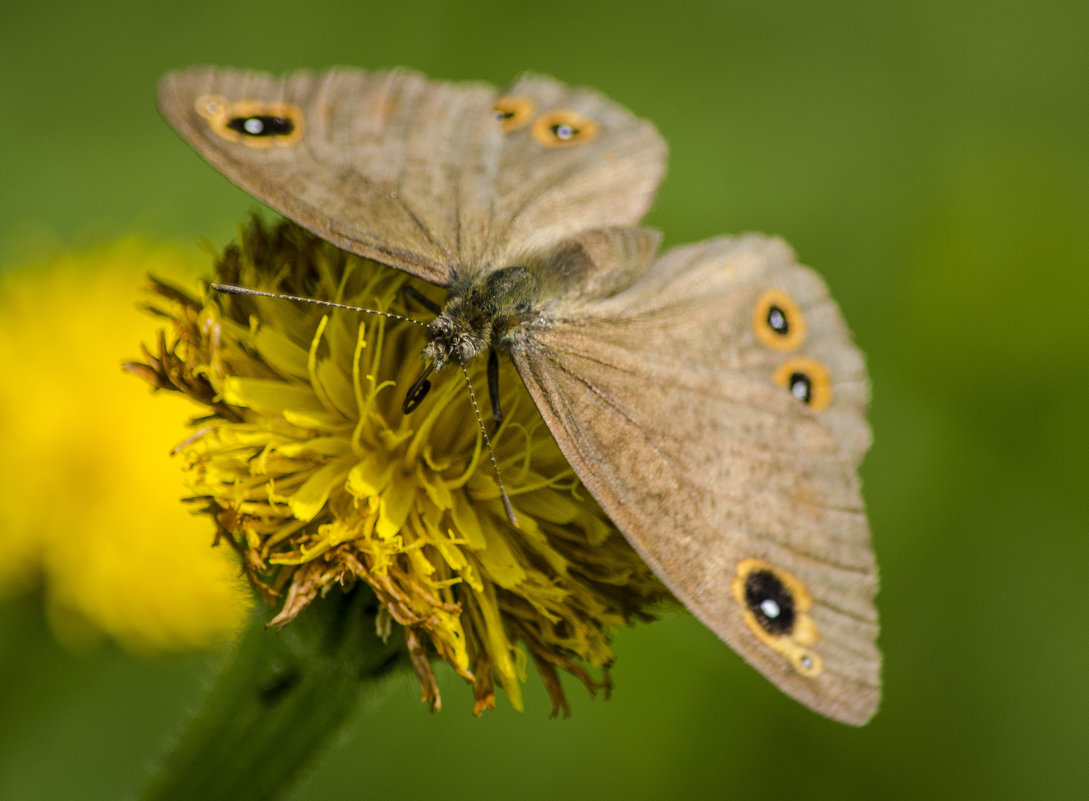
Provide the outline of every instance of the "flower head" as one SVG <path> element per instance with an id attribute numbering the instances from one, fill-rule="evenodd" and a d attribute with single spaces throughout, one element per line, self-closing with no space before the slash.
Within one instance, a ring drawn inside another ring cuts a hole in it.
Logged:
<path id="1" fill-rule="evenodd" d="M 509 524 L 480 426 L 461 376 L 453 369 L 433 378 L 434 388 L 413 412 L 401 411 L 406 389 L 420 373 L 425 329 L 408 321 L 266 297 L 209 294 L 198 299 L 160 283 L 158 307 L 175 325 L 134 369 L 158 387 L 180 390 L 204 404 L 210 413 L 194 422 L 194 433 L 180 446 L 191 491 L 215 520 L 219 536 L 236 548 L 248 577 L 267 598 L 283 600 L 275 624 L 287 624 L 328 587 L 366 582 L 382 603 L 379 625 L 400 624 L 426 699 L 435 708 L 440 700 L 428 657 L 437 654 L 473 685 L 477 712 L 493 705 L 496 682 L 519 709 L 527 651 L 546 684 L 555 708 L 568 711 L 557 670 L 571 672 L 593 690 L 608 683 L 611 632 L 670 596 L 584 489 L 567 464 L 513 370 L 506 366 L 500 380 L 504 420 L 492 437 L 496 460 L 521 526 Z M 441 290 L 400 272 L 348 254 L 287 223 L 269 229 L 255 220 L 216 263 L 217 281 L 418 317 L 427 315 L 417 298 L 441 302 Z M 484 384 L 482 365 L 471 365 L 468 376 L 477 387 Z"/>

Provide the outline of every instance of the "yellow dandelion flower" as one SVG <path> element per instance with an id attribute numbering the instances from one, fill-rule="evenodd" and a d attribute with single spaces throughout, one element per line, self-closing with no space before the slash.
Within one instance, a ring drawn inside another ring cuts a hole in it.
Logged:
<path id="1" fill-rule="evenodd" d="M 210 549 L 206 524 L 176 504 L 185 489 L 166 456 L 183 431 L 180 421 L 194 405 L 180 398 L 170 404 L 158 403 L 121 371 L 121 359 L 134 353 L 133 340 L 155 329 L 136 308 L 138 279 L 148 271 L 180 277 L 195 274 L 195 260 L 173 249 L 132 238 L 85 253 L 68 254 L 5 271 L 0 277 L 0 407 L 4 459 L 0 461 L 0 597 L 41 589 L 52 626 L 62 640 L 78 646 L 106 635 L 139 652 L 210 646 L 232 635 L 243 622 L 249 593 L 237 576 L 237 566 Z"/>
<path id="2" fill-rule="evenodd" d="M 327 588 L 366 582 L 380 601 L 379 625 L 400 624 L 426 699 L 435 708 L 440 701 L 428 658 L 441 657 L 473 686 L 477 713 L 493 704 L 496 683 L 519 709 L 528 653 L 544 681 L 556 709 L 568 710 L 557 671 L 571 672 L 592 690 L 608 684 L 611 633 L 670 596 L 586 492 L 564 459 L 520 381 L 509 366 L 500 383 L 504 419 L 492 438 L 495 457 L 521 526 L 510 525 L 466 386 L 456 372 L 442 375 L 422 404 L 409 415 L 402 412 L 405 390 L 421 370 L 422 329 L 410 322 L 279 299 L 210 293 L 199 299 L 160 285 L 159 311 L 173 318 L 174 327 L 135 369 L 156 386 L 180 390 L 208 407 L 180 449 L 190 490 L 214 517 L 219 536 L 233 545 L 250 580 L 266 597 L 283 602 L 274 624 L 285 625 Z M 420 295 L 436 302 L 441 291 L 399 271 L 344 253 L 287 222 L 270 229 L 255 221 L 216 263 L 217 281 L 421 317 Z M 484 385 L 479 364 L 468 371 L 473 384 Z"/>

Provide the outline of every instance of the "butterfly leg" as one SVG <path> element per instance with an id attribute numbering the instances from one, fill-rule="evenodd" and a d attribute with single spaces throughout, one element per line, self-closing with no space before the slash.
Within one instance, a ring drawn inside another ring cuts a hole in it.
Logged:
<path id="1" fill-rule="evenodd" d="M 405 294 L 410 298 L 418 303 L 433 314 L 438 315 L 441 311 L 441 306 L 437 304 L 425 296 L 411 285 L 405 284 L 403 287 Z"/>
<path id="2" fill-rule="evenodd" d="M 428 378 L 434 368 L 434 364 L 428 364 L 409 388 L 402 405 L 402 413 L 407 414 L 415 410 L 420 404 L 426 396 L 431 388 L 431 383 Z"/>
<path id="3" fill-rule="evenodd" d="M 499 385 L 499 364 L 497 352 L 494 347 L 489 350 L 487 366 L 487 379 L 493 419 L 497 430 L 503 418 L 502 410 L 500 406 Z"/>

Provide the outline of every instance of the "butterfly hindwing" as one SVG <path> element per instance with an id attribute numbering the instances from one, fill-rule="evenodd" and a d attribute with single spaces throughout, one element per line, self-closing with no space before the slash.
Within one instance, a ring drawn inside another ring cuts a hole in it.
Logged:
<path id="1" fill-rule="evenodd" d="M 864 414 L 868 395 L 864 364 L 820 278 L 795 263 L 790 249 L 778 240 L 747 234 L 667 251 L 625 289 L 603 298 L 555 302 L 549 315 L 523 332 L 510 351 L 520 374 L 573 468 L 620 529 L 681 600 L 714 631 L 782 689 L 824 714 L 856 725 L 870 719 L 878 703 L 880 658 L 876 648 L 876 571 L 856 469 L 870 435 Z M 799 387 L 809 380 L 808 396 Z"/>

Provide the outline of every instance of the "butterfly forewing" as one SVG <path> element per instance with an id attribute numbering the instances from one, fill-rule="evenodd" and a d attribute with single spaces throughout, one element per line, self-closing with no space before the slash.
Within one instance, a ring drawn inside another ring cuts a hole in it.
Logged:
<path id="1" fill-rule="evenodd" d="M 666 150 L 654 127 L 592 90 L 569 88 L 550 78 L 528 75 L 503 92 L 487 85 L 434 82 L 408 71 L 370 73 L 348 69 L 274 76 L 246 71 L 199 68 L 170 74 L 160 83 L 159 102 L 164 116 L 194 148 L 233 181 L 280 212 L 337 245 L 444 286 L 458 273 L 505 266 L 512 254 L 548 246 L 569 235 L 598 226 L 635 224 L 649 208 L 664 171 Z"/>
<path id="2" fill-rule="evenodd" d="M 507 133 L 495 190 L 496 225 L 489 257 L 494 263 L 511 262 L 512 255 L 549 249 L 554 244 L 581 231 L 610 226 L 632 226 L 649 210 L 666 169 L 666 147 L 654 126 L 594 90 L 568 87 L 546 76 L 525 75 L 505 90 L 504 96 L 531 98 L 536 112 L 528 126 Z M 592 138 L 570 144 L 548 144 L 551 129 L 541 124 L 552 119 L 559 130 L 566 123 L 594 125 Z"/>

